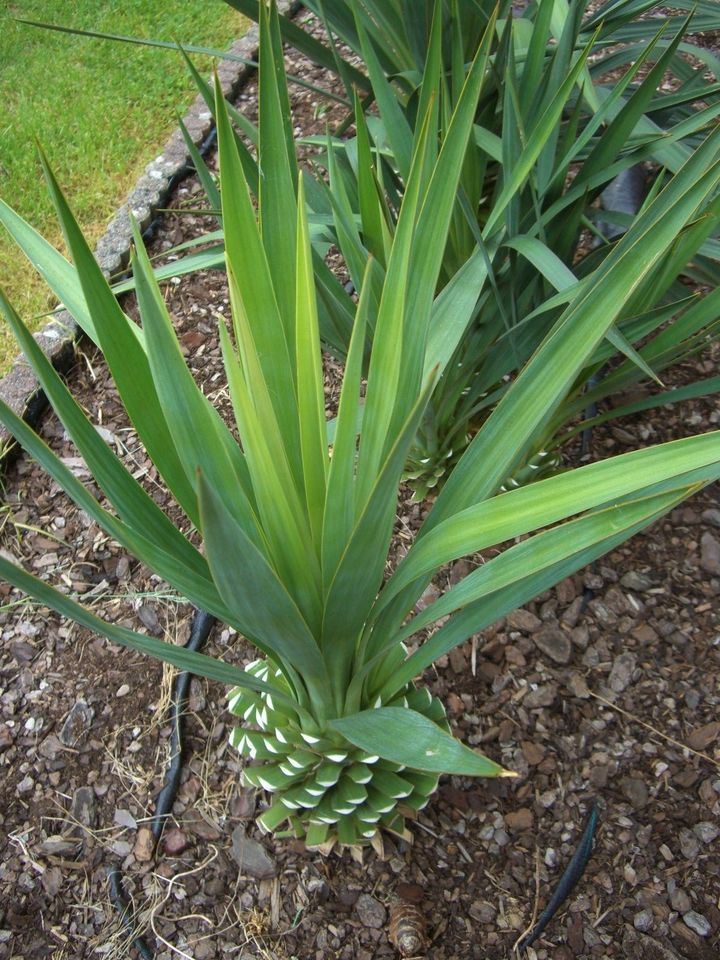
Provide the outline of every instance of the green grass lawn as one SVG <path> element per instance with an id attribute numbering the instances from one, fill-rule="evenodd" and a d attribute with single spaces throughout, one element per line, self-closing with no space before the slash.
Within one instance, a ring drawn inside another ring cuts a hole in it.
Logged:
<path id="1" fill-rule="evenodd" d="M 95 242 L 147 163 L 158 153 L 176 123 L 176 110 L 182 114 L 196 93 L 181 57 L 177 52 L 44 31 L 13 22 L 13 15 L 80 28 L 155 39 L 172 40 L 224 49 L 247 29 L 247 22 L 221 0 L 125 0 L 121 4 L 110 0 L 0 0 L 0 196 L 55 244 L 62 244 L 35 152 L 34 137 L 39 138 L 83 228 Z M 46 288 L 0 226 L 0 284 L 26 321 L 35 329 L 46 321 L 39 316 L 53 305 Z M 0 329 L 0 375 L 6 371 L 17 352 L 13 339 Z M 197 64 L 207 73 L 211 61 L 195 58 Z"/>

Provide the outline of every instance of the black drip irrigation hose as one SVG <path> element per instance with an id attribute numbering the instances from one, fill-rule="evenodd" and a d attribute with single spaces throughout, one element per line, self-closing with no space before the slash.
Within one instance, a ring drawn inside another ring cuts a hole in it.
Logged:
<path id="1" fill-rule="evenodd" d="M 153 960 L 154 954 L 148 946 L 143 937 L 135 934 L 136 930 L 135 915 L 122 889 L 121 882 L 121 874 L 119 868 L 112 868 L 108 874 L 111 902 L 119 913 L 123 927 L 131 939 L 131 946 L 137 950 L 142 960 Z"/>
<path id="2" fill-rule="evenodd" d="M 518 945 L 518 949 L 526 949 L 538 938 L 567 899 L 583 874 L 592 854 L 594 838 L 599 819 L 597 803 L 593 800 L 585 822 L 581 837 L 571 859 L 540 918 L 527 936 L 522 939 Z"/>
<path id="3" fill-rule="evenodd" d="M 173 685 L 170 710 L 170 720 L 172 728 L 170 744 L 170 758 L 163 785 L 156 798 L 154 814 L 150 826 L 155 844 L 159 841 L 166 820 L 170 815 L 180 781 L 184 754 L 183 731 L 183 717 L 190 683 L 193 675 L 185 670 L 176 675 Z M 121 884 L 122 876 L 118 867 L 112 867 L 108 873 L 111 901 L 119 914 L 124 928 L 132 939 L 131 943 L 143 960 L 153 960 L 154 954 L 143 937 L 137 933 L 136 916 L 123 892 Z M 184 646 L 186 650 L 197 651 L 204 645 L 216 621 L 215 616 L 196 608 L 189 638 Z"/>
<path id="4" fill-rule="evenodd" d="M 170 710 L 170 720 L 172 727 L 170 746 L 170 761 L 166 772 L 164 785 L 156 797 L 155 811 L 151 824 L 151 829 L 156 842 L 160 840 L 165 821 L 170 814 L 179 785 L 182 768 L 184 748 L 182 737 L 182 720 L 192 674 L 184 670 L 175 677 Z M 197 651 L 205 644 L 216 618 L 204 611 L 196 610 L 190 636 L 185 646 L 186 650 Z"/>

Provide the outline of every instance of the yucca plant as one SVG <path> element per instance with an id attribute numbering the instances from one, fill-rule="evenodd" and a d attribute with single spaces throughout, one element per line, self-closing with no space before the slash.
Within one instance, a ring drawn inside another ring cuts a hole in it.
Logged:
<path id="1" fill-rule="evenodd" d="M 472 63 L 440 150 L 429 135 L 433 102 L 414 145 L 408 178 L 383 272 L 369 259 L 361 282 L 336 421 L 330 433 L 326 417 L 320 327 L 303 178 L 296 179 L 283 114 L 286 95 L 275 10 L 262 18 L 261 133 L 267 145 L 256 207 L 226 109 L 216 89 L 222 213 L 233 323 L 218 326 L 235 424 L 226 425 L 191 378 L 138 232 L 133 263 L 142 327 L 125 316 L 99 269 L 49 168 L 46 175 L 82 291 L 82 303 L 131 421 L 186 522 L 177 528 L 106 445 L 3 297 L 1 308 L 106 502 L 101 503 L 3 402 L 0 418 L 28 451 L 91 518 L 182 595 L 240 631 L 261 653 L 246 669 L 105 622 L 71 598 L 0 556 L 0 574 L 14 586 L 109 639 L 232 687 L 229 708 L 242 721 L 232 741 L 249 760 L 243 776 L 273 797 L 259 819 L 266 830 L 288 830 L 312 846 L 377 842 L 384 828 L 407 836 L 405 821 L 427 802 L 442 773 L 501 777 L 509 772 L 451 737 L 442 706 L 418 681 L 424 668 L 468 637 L 623 541 L 720 474 L 720 434 L 712 433 L 652 447 L 594 464 L 506 493 L 496 493 L 638 289 L 662 272 L 668 252 L 718 189 L 720 131 L 713 132 L 655 198 L 585 284 L 571 293 L 561 315 L 474 438 L 409 550 L 394 570 L 386 572 L 402 472 L 420 420 L 444 363 L 442 342 L 427 334 L 438 318 L 435 294 L 463 162 L 486 72 L 489 31 Z M 414 607 L 430 579 L 447 562 L 493 545 L 512 544 L 417 613 Z M 366 337 L 371 298 L 380 289 L 371 346 Z M 457 296 L 471 297 L 462 268 L 450 281 Z"/>
<path id="2" fill-rule="evenodd" d="M 445 477 L 515 375 L 555 323 L 571 291 L 595 270 L 633 217 L 597 208 L 598 198 L 614 178 L 643 164 L 654 172 L 679 169 L 720 112 L 720 86 L 703 81 L 706 68 L 719 68 L 712 54 L 701 51 L 702 67 L 691 67 L 683 56 L 691 19 L 666 21 L 637 19 L 652 5 L 622 0 L 586 16 L 586 1 L 530 3 L 523 17 L 513 19 L 511 4 L 500 5 L 498 21 L 492 4 L 477 3 L 377 4 L 370 1 L 349 5 L 343 2 L 310 4 L 326 25 L 330 45 L 325 49 L 290 21 L 280 20 L 285 38 L 349 80 L 334 39 L 339 38 L 363 55 L 368 77 L 351 81 L 375 100 L 378 110 L 366 116 L 367 103 L 347 85 L 348 97 L 354 97 L 355 138 L 312 137 L 304 141 L 324 147 L 329 189 L 321 176 L 313 180 L 311 207 L 341 251 L 356 287 L 360 284 L 369 256 L 383 269 L 421 118 L 433 97 L 432 135 L 440 144 L 465 75 L 467 51 L 475 51 L 482 30 L 493 24 L 487 75 L 480 98 L 445 249 L 431 331 L 455 354 L 446 362 L 411 449 L 405 474 L 421 499 Z M 560 409 L 504 483 L 515 486 L 555 472 L 562 465 L 562 445 L 578 431 L 572 424 L 582 410 L 642 380 L 659 383 L 663 370 L 706 345 L 717 329 L 713 297 L 698 303 L 688 292 L 680 276 L 718 287 L 718 224 L 704 217 L 668 257 L 665 271 L 638 293 L 571 386 Z M 354 304 L 347 293 L 317 273 L 322 335 L 328 348 L 344 356 Z M 682 393 L 660 390 L 646 408 L 717 391 L 717 377 L 691 385 Z M 694 11 L 696 29 L 720 24 L 720 9 L 706 5 Z M 451 280 L 463 267 L 473 299 L 461 300 Z M 380 276 L 371 295 L 370 316 L 377 315 Z M 257 12 L 256 0 L 240 0 L 245 13 Z M 455 314 L 451 329 L 440 317 L 443 312 Z M 623 373 L 606 377 L 607 368 L 620 365 Z M 604 84 L 601 77 L 612 67 L 615 79 Z M 667 75 L 677 78 L 668 90 Z"/>
<path id="3" fill-rule="evenodd" d="M 669 24 L 639 17 L 653 6 L 644 0 L 617 0 L 588 15 L 586 0 L 549 0 L 527 4 L 523 16 L 513 18 L 512 4 L 462 0 L 419 3 L 309 3 L 328 29 L 327 48 L 284 17 L 277 21 L 285 38 L 340 75 L 354 104 L 355 138 L 310 138 L 324 149 L 330 188 L 321 176 L 305 176 L 321 337 L 325 347 L 341 358 L 347 356 L 356 305 L 321 259 L 330 242 L 339 246 L 356 287 L 360 285 L 370 256 L 377 264 L 369 297 L 367 337 L 372 338 L 387 259 L 420 123 L 432 101 L 429 138 L 440 145 L 480 36 L 488 38 L 487 65 L 445 247 L 428 336 L 443 344 L 443 370 L 409 453 L 405 474 L 421 499 L 442 480 L 557 319 L 575 288 L 586 280 L 613 248 L 602 236 L 603 223 L 622 233 L 633 218 L 597 208 L 597 199 L 614 177 L 642 163 L 656 171 L 679 169 L 720 112 L 720 85 L 704 83 L 703 71 L 720 67 L 711 53 L 695 49 L 704 60 L 700 69 L 686 63 L 688 21 L 674 17 Z M 665 269 L 637 293 L 572 384 L 560 406 L 503 484 L 514 486 L 554 473 L 562 464 L 564 443 L 576 433 L 579 413 L 640 381 L 659 381 L 664 369 L 702 347 L 716 334 L 715 299 L 690 297 L 681 277 L 718 287 L 718 224 L 710 217 L 701 218 L 667 256 Z M 256 128 L 231 107 L 231 115 L 256 148 L 257 158 L 239 137 L 236 142 L 250 186 L 257 195 L 266 144 Z M 159 278 L 222 263 L 223 247 L 219 245 L 157 270 Z M 659 390 L 647 407 L 717 391 L 718 378 L 709 378 L 682 392 Z M 219 213 L 219 194 L 211 174 L 187 138 L 211 208 Z M 692 22 L 697 30 L 720 26 L 720 9 L 700 3 Z M 73 272 L 59 262 L 66 281 L 58 294 L 65 304 L 81 302 Z M 0 220 L 28 246 L 29 229 L 0 204 Z M 366 75 L 341 58 L 337 38 L 364 56 Z M 189 63 L 201 92 L 214 110 L 212 91 Z M 243 0 L 235 5 L 256 18 L 264 4 Z M 625 75 L 606 84 L 601 79 L 610 68 Z M 80 310 L 79 323 L 93 336 L 92 322 Z M 377 111 L 366 115 L 369 97 L 377 102 Z M 223 241 L 222 229 L 203 239 Z M 286 102 L 286 139 L 292 139 Z M 666 76 L 677 79 L 669 91 Z M 50 250 L 40 260 L 50 263 Z"/>
<path id="4" fill-rule="evenodd" d="M 611 83 L 590 83 L 606 71 L 606 48 L 615 36 L 627 39 L 639 4 L 623 3 L 583 21 L 586 3 L 547 1 L 529 6 L 525 19 L 506 19 L 493 38 L 488 78 L 479 101 L 473 136 L 463 170 L 440 277 L 441 288 L 462 267 L 476 277 L 477 302 L 457 316 L 452 340 L 441 323 L 437 330 L 454 352 L 427 408 L 406 471 L 421 497 L 444 476 L 501 397 L 507 385 L 556 322 L 570 291 L 585 281 L 613 248 L 599 228 L 610 229 L 613 241 L 632 221 L 632 217 L 597 208 L 598 198 L 615 177 L 642 164 L 654 172 L 679 169 L 720 113 L 720 86 L 702 81 L 706 65 L 692 69 L 680 55 L 690 19 L 669 37 L 664 22 L 638 23 L 631 55 L 614 53 L 611 63 L 617 74 Z M 435 92 L 439 106 L 435 116 L 438 141 L 464 72 L 465 22 L 438 0 L 428 21 L 425 71 L 403 71 L 392 84 L 379 62 L 388 63 L 387 37 L 373 3 L 353 4 L 354 32 L 339 32 L 345 41 L 363 50 L 378 113 L 367 117 L 356 98 L 356 138 L 325 140 L 336 241 L 357 280 L 369 255 L 382 264 L 422 107 Z M 706 344 L 717 328 L 714 298 L 694 303 L 680 277 L 718 287 L 718 223 L 709 216 L 693 227 L 667 259 L 665 271 L 639 292 L 570 388 L 563 405 L 506 482 L 514 486 L 554 471 L 561 463 L 560 448 L 583 405 L 606 397 L 640 380 L 657 380 L 664 369 Z M 689 396 L 718 390 L 717 378 L 693 385 Z M 318 4 L 332 36 L 333 12 L 348 6 Z M 622 378 L 598 376 L 608 367 L 624 361 Z M 657 406 L 681 397 L 664 390 L 656 395 Z M 668 74 L 677 76 L 677 89 L 664 90 Z M 720 11 L 702 10 L 703 23 Z M 590 384 L 592 399 L 582 399 Z M 618 80 L 617 69 L 630 63 Z"/>

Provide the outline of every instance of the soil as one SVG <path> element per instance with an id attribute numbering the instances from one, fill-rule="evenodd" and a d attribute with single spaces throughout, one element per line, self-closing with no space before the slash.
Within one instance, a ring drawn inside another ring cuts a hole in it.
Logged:
<path id="1" fill-rule="evenodd" d="M 165 838 L 154 855 L 143 847 L 143 825 L 152 814 L 170 744 L 167 714 L 171 671 L 93 636 L 0 584 L 0 769 L 0 960 L 136 957 L 109 898 L 108 869 L 117 866 L 156 960 L 231 958 L 320 960 L 398 956 L 388 937 L 395 901 L 419 905 L 410 919 L 425 921 L 428 944 L 422 955 L 442 960 L 507 957 L 547 902 L 580 836 L 585 815 L 594 799 L 601 815 L 593 856 L 573 895 L 527 956 L 568 960 L 572 957 L 707 960 L 718 956 L 720 929 L 720 683 L 720 623 L 720 490 L 710 486 L 646 532 L 475 637 L 429 670 L 423 680 L 445 703 L 456 735 L 520 774 L 517 779 L 484 782 L 448 776 L 413 826 L 413 845 L 386 838 L 384 855 L 307 852 L 300 841 L 275 840 L 259 833 L 252 818 L 266 798 L 240 786 L 241 760 L 226 743 L 231 724 L 220 685 L 193 679 L 186 721 L 187 762 Z M 183 643 L 189 631 L 193 610 L 96 527 L 35 464 L 22 457 L 7 473 L 1 547 L 35 572 L 73 591 L 105 618 Z M 229 406 L 220 367 L 215 315 L 229 312 L 224 276 L 210 272 L 168 284 L 166 297 L 192 370 L 221 411 Z M 129 427 L 98 352 L 84 345 L 71 378 L 73 392 L 108 441 L 170 512 L 152 468 Z M 596 429 L 591 456 L 598 458 L 718 426 L 717 403 L 703 400 Z M 152 244 L 156 254 L 214 223 L 199 216 L 170 213 Z M 241 665 L 255 658 L 251 647 L 233 631 L 218 624 L 206 651 Z M 53 414 L 38 429 L 78 476 L 93 482 Z M 317 96 L 300 88 L 293 101 L 297 127 L 307 132 L 318 120 Z M 673 370 L 670 384 L 705 376 L 716 368 L 716 349 Z M 401 500 L 403 535 L 418 525 L 427 507 Z M 191 178 L 179 187 L 173 206 L 197 207 L 200 187 Z M 442 574 L 429 594 L 468 570 L 464 559 Z M 325 83 L 323 73 L 293 58 L 292 69 Z M 253 105 L 255 90 L 247 87 L 240 106 Z"/>

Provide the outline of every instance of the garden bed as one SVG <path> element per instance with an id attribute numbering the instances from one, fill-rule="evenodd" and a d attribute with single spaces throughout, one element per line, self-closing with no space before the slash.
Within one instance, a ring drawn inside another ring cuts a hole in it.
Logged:
<path id="1" fill-rule="evenodd" d="M 576 844 L 589 803 L 596 798 L 601 816 L 593 857 L 571 901 L 534 947 L 537 957 L 711 958 L 717 956 L 720 927 L 720 764 L 719 677 L 720 498 L 715 484 L 644 533 L 457 649 L 424 677 L 446 706 L 456 734 L 519 774 L 517 780 L 475 781 L 448 777 L 413 827 L 414 845 L 385 839 L 385 856 L 307 853 L 301 842 L 262 837 L 252 820 L 265 798 L 240 786 L 240 758 L 226 743 L 231 725 L 222 687 L 194 679 L 188 709 L 188 759 L 164 844 L 148 861 L 136 828 L 151 816 L 168 750 L 169 673 L 159 665 L 110 645 L 19 597 L 3 584 L 0 716 L 0 860 L 0 957 L 126 957 L 128 943 L 108 894 L 107 868 L 119 865 L 156 957 L 305 959 L 395 957 L 388 939 L 388 912 L 395 896 L 421 902 L 431 942 L 426 955 L 439 960 L 504 957 L 546 902 Z M 94 526 L 37 466 L 22 458 L 6 475 L 2 547 L 33 571 L 82 595 L 102 617 L 181 642 L 187 637 L 192 612 Z M 167 285 L 166 298 L 195 376 L 221 411 L 229 411 L 214 317 L 230 311 L 223 274 L 210 272 Z M 135 441 L 97 351 L 83 345 L 71 377 L 74 395 L 163 507 L 153 468 Z M 717 427 L 719 413 L 713 401 L 698 401 L 595 430 L 591 456 L 597 458 Z M 212 224 L 194 215 L 169 214 L 152 244 L 155 254 Z M 217 626 L 208 651 L 240 665 L 254 658 L 253 650 L 231 630 Z M 85 469 L 54 416 L 42 422 L 41 435 L 82 476 Z M 717 368 L 717 350 L 674 370 L 668 382 L 680 384 Z M 400 550 L 426 509 L 402 496 L 396 549 Z M 307 133 L 319 119 L 313 95 L 300 89 L 294 103 L 297 127 Z M 178 188 L 172 205 L 196 207 L 202 194 L 190 179 Z M 318 71 L 294 59 L 290 69 L 327 83 Z M 254 104 L 252 83 L 240 94 L 243 108 Z M 461 561 L 442 575 L 452 580 L 469 561 Z M 328 366 L 328 392 L 334 391 L 333 368 Z"/>

